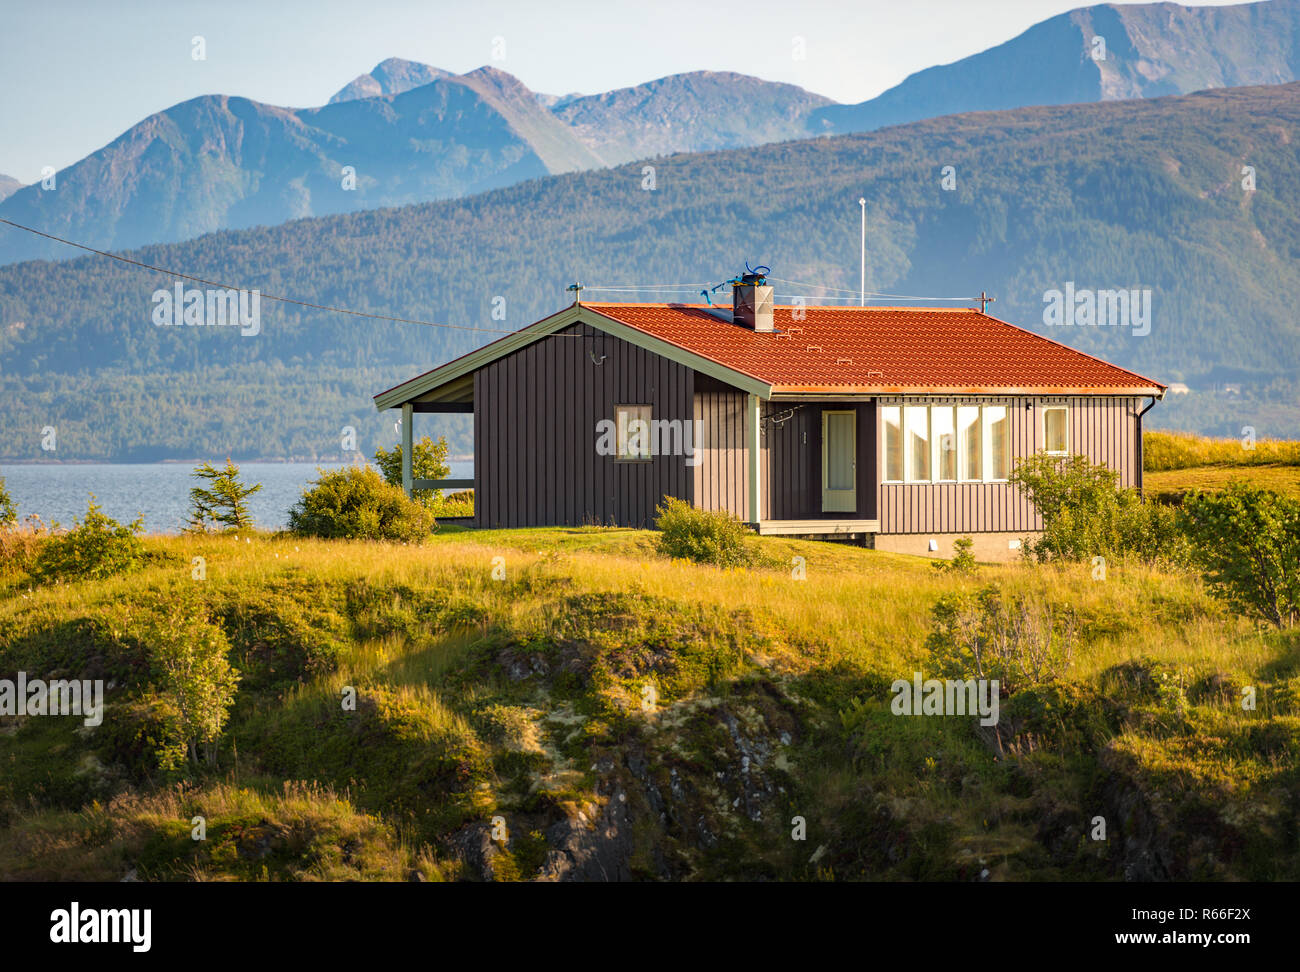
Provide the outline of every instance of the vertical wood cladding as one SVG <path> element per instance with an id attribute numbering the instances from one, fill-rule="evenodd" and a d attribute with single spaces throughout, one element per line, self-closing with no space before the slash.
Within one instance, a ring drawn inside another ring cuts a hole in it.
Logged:
<path id="1" fill-rule="evenodd" d="M 656 506 L 666 494 L 692 501 L 694 481 L 684 455 L 658 455 L 645 462 L 622 462 L 596 453 L 598 421 L 615 418 L 616 404 L 650 404 L 653 419 L 687 422 L 694 416 L 694 371 L 587 325 L 575 325 L 487 365 L 474 374 L 475 422 L 475 525 L 482 527 L 601 524 L 649 526 Z"/>
<path id="2" fill-rule="evenodd" d="M 761 480 L 763 484 L 762 513 L 764 519 L 873 519 L 876 514 L 876 407 L 874 402 L 830 403 L 777 402 L 764 402 Z M 822 513 L 822 445 L 823 411 L 856 411 L 856 468 L 857 506 L 855 511 Z"/>
<path id="3" fill-rule="evenodd" d="M 1013 468 L 1017 459 L 1031 456 L 1043 447 L 1042 407 L 1064 404 L 1069 407 L 1069 452 L 1085 455 L 1093 463 L 1104 463 L 1120 473 L 1120 485 L 1131 486 L 1137 483 L 1138 428 L 1136 416 L 1141 407 L 1141 398 L 1115 397 L 1092 397 L 967 399 L 880 398 L 880 405 L 969 404 L 1007 404 L 1010 421 L 1010 456 Z M 958 533 L 1042 530 L 1042 522 L 1027 497 L 1007 483 L 883 484 L 879 486 L 880 532 L 884 534 L 907 533 Z M 876 445 L 876 462 L 883 461 L 880 446 Z"/>
<path id="4" fill-rule="evenodd" d="M 695 377 L 693 414 L 699 425 L 702 440 L 697 445 L 699 464 L 692 469 L 694 505 L 706 510 L 728 510 L 746 520 L 748 473 L 746 463 L 747 394 L 708 376 L 696 373 Z"/>

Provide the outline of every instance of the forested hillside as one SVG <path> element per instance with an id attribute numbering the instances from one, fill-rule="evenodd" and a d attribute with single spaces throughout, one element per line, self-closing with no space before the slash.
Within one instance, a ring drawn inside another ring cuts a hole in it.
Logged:
<path id="1" fill-rule="evenodd" d="M 652 160 L 655 189 L 645 189 L 644 163 L 535 180 L 466 199 L 291 222 L 136 251 L 144 261 L 233 284 L 376 313 L 493 328 L 518 328 L 568 303 L 565 287 L 576 279 L 594 287 L 717 283 L 756 260 L 771 265 L 780 295 L 818 295 L 822 286 L 857 290 L 859 196 L 868 200 L 867 287 L 893 294 L 938 296 L 997 295 L 989 312 L 1162 380 L 1187 382 L 1194 391 L 1161 405 L 1148 422 L 1232 435 L 1251 423 L 1264 438 L 1300 425 L 1295 378 L 1300 368 L 1300 142 L 1300 83 L 1154 100 L 1032 109 L 942 118 L 878 132 Z M 151 294 L 171 279 L 89 256 L 64 263 L 30 263 L 0 269 L 0 421 L 4 458 L 41 458 L 40 429 L 48 424 L 79 431 L 59 436 L 58 459 L 120 457 L 151 449 L 178 456 L 266 456 L 269 428 L 301 455 L 335 454 L 341 425 L 362 429 L 363 446 L 393 439 L 392 418 L 373 414 L 371 395 L 495 336 L 358 319 L 263 301 L 261 333 L 247 338 L 233 328 L 160 328 L 151 324 Z M 1044 295 L 1069 283 L 1078 288 L 1151 290 L 1150 334 L 1128 327 L 1044 327 Z M 621 295 L 635 299 L 681 299 L 689 290 Z M 1232 398 L 1211 393 L 1225 382 L 1239 387 Z"/>

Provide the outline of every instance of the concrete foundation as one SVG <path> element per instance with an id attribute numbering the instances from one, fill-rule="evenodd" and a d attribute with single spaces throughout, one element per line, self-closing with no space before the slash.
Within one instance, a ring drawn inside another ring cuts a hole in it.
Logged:
<path id="1" fill-rule="evenodd" d="M 972 553 L 976 560 L 990 562 L 1008 562 L 1018 560 L 1022 555 L 1022 541 L 1027 538 L 1037 540 L 1042 536 L 1040 532 L 1027 531 L 1022 533 L 1002 532 L 988 532 L 964 534 L 875 534 L 872 545 L 878 550 L 923 556 L 935 559 L 951 559 L 954 555 L 953 541 L 967 535 L 973 540 Z"/>

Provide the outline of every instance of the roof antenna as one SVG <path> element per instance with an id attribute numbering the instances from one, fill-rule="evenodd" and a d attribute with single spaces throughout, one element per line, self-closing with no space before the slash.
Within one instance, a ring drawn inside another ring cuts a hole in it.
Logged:
<path id="1" fill-rule="evenodd" d="M 566 291 L 574 293 L 574 305 L 580 305 L 580 292 L 585 289 L 579 281 L 567 286 Z"/>
<path id="2" fill-rule="evenodd" d="M 995 302 L 996 298 L 987 296 L 985 291 L 981 291 L 981 296 L 977 298 L 980 302 L 980 313 L 985 314 L 985 305 L 991 302 Z"/>

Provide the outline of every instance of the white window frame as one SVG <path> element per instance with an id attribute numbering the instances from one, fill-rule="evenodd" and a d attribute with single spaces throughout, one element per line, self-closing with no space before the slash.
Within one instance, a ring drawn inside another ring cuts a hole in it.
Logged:
<path id="1" fill-rule="evenodd" d="M 616 452 L 614 458 L 616 462 L 652 462 L 654 457 L 653 424 L 653 410 L 650 404 L 615 404 Z M 644 445 L 648 451 L 644 454 L 627 454 L 626 449 L 628 444 L 631 422 L 641 419 L 646 423 Z"/>
<path id="2" fill-rule="evenodd" d="M 958 433 L 956 422 L 956 404 L 930 404 L 928 421 L 931 445 L 931 483 L 955 483 L 959 481 L 959 473 L 958 464 L 960 456 L 957 439 Z M 953 454 L 953 478 L 942 478 L 942 457 L 943 452 L 941 434 L 950 434 Z M 952 424 L 952 433 L 936 433 L 934 417 L 936 409 L 947 410 Z"/>
<path id="3" fill-rule="evenodd" d="M 957 463 L 958 481 L 966 483 L 984 483 L 983 416 L 983 405 L 978 403 L 966 403 L 956 405 L 958 430 L 958 452 Z M 979 443 L 976 455 L 979 468 L 978 475 L 972 478 L 967 475 L 965 462 L 967 447 L 967 438 L 964 432 L 960 417 L 961 409 L 973 409 L 977 412 L 974 425 L 976 429 Z"/>
<path id="4" fill-rule="evenodd" d="M 1009 473 L 1013 464 L 1013 460 L 1010 437 L 1010 423 L 1013 407 L 1010 402 L 992 402 L 981 404 L 981 482 L 990 483 L 1009 483 L 1009 476 L 995 478 L 990 475 L 992 464 L 993 437 L 989 431 L 989 423 L 985 420 L 988 408 L 1002 408 L 1007 426 L 1006 453 L 1006 467 Z"/>
<path id="5" fill-rule="evenodd" d="M 991 478 L 988 474 L 992 466 L 993 437 L 989 434 L 986 413 L 989 408 L 1002 408 L 1007 426 L 1006 449 L 1006 466 L 1009 472 L 1013 463 L 1010 423 L 1014 407 L 1012 401 L 976 402 L 901 403 L 880 405 L 881 465 L 881 483 L 894 485 L 905 484 L 932 485 L 962 483 L 986 483 L 999 484 L 1009 482 L 1009 477 Z M 929 459 L 929 479 L 913 478 L 907 426 L 907 408 L 926 408 L 925 429 Z M 942 470 L 942 443 L 935 435 L 934 409 L 948 409 L 953 419 L 954 470 L 956 478 L 938 478 Z M 960 409 L 973 408 L 979 413 L 975 424 L 979 431 L 979 478 L 968 478 L 965 463 L 966 440 L 960 418 Z M 895 410 L 898 416 L 901 445 L 902 479 L 889 478 L 889 458 L 885 409 Z"/>
<path id="6" fill-rule="evenodd" d="M 1070 452 L 1070 409 L 1068 404 L 1062 403 L 1043 404 L 1039 407 L 1040 417 L 1039 422 L 1040 438 L 1043 452 L 1048 455 L 1059 456 L 1068 456 Z M 1065 422 L 1064 427 L 1065 441 L 1063 450 L 1051 450 L 1047 448 L 1047 415 L 1048 411 L 1061 411 L 1065 413 Z"/>
<path id="7" fill-rule="evenodd" d="M 931 434 L 931 404 L 907 404 L 902 407 L 903 463 L 904 482 L 911 484 L 929 484 L 934 482 L 933 455 L 934 451 L 933 438 Z M 908 409 L 919 409 L 925 410 L 925 449 L 929 476 L 925 478 L 913 477 L 911 444 L 909 438 Z"/>
<path id="8" fill-rule="evenodd" d="M 906 474 L 906 443 L 903 432 L 903 406 L 899 404 L 881 405 L 880 432 L 882 453 L 881 457 L 882 483 L 899 484 L 906 482 L 904 478 L 889 478 L 888 424 L 884 412 L 891 409 L 898 413 L 898 432 L 900 440 L 900 462 L 902 466 L 901 472 L 905 478 Z"/>

